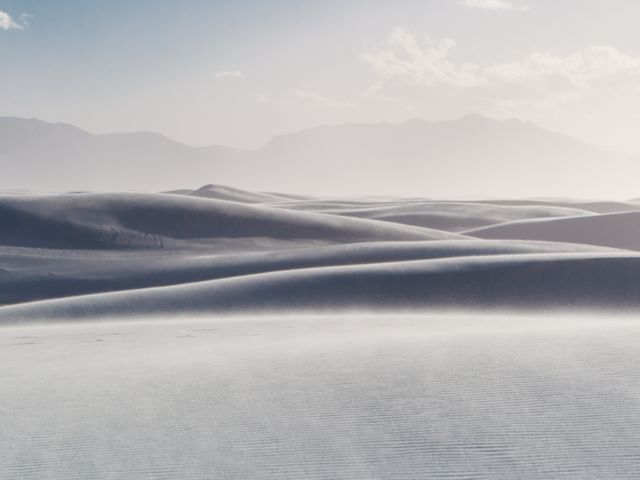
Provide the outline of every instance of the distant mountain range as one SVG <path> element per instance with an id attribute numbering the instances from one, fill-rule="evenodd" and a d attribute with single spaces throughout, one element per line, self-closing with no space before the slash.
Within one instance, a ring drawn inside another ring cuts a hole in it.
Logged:
<path id="1" fill-rule="evenodd" d="M 519 120 L 499 121 L 472 115 L 455 121 L 436 122 L 412 120 L 402 124 L 355 124 L 319 127 L 276 137 L 259 150 L 245 151 L 219 146 L 193 148 L 155 133 L 137 133 L 94 135 L 68 124 L 53 124 L 34 119 L 0 118 L 0 189 L 42 191 L 159 191 L 215 183 L 256 190 L 332 195 L 394 195 L 432 197 L 523 197 L 534 196 L 628 198 L 639 194 L 640 157 L 617 154 Z"/>

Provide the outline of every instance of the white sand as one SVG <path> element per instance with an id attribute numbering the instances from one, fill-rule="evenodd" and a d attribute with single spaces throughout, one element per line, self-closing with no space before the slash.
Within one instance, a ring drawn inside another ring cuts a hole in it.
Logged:
<path id="1" fill-rule="evenodd" d="M 0 328 L 0 375 L 3 380 L 0 414 L 0 470 L 4 479 L 212 479 L 427 479 L 634 479 L 640 477 L 640 383 L 640 327 L 635 318 L 609 318 L 417 316 L 305 317 L 296 316 L 266 319 L 213 318 L 115 322 Z"/>
<path id="2" fill-rule="evenodd" d="M 89 194 L 0 196 L 0 288 L 0 322 L 5 323 L 117 316 L 129 317 L 174 313 L 247 313 L 372 310 L 399 311 L 501 309 L 537 310 L 636 309 L 640 307 L 636 286 L 640 281 L 640 212 L 596 213 L 597 209 L 627 208 L 628 204 L 572 200 L 517 201 L 445 202 L 422 199 L 299 199 L 272 193 L 255 193 L 213 184 L 200 188 L 171 194 Z M 446 230 L 459 230 L 470 223 L 486 225 L 461 235 Z M 440 229 L 410 225 L 415 219 L 438 223 Z"/>
<path id="3" fill-rule="evenodd" d="M 640 477 L 639 436 L 640 308 L 640 214 L 629 211 L 630 203 L 548 199 L 445 202 L 423 198 L 302 198 L 209 185 L 201 189 L 152 194 L 1 195 L 0 206 L 0 478 L 15 479 L 449 479 L 634 479 Z"/>

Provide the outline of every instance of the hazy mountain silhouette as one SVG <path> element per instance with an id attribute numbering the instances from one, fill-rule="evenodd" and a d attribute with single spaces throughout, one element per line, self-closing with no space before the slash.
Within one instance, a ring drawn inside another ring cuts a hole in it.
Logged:
<path id="1" fill-rule="evenodd" d="M 67 124 L 52 124 L 33 119 L 0 118 L 0 166 L 3 172 L 0 188 L 11 189 L 21 188 L 52 191 L 63 190 L 153 190 L 167 186 L 194 182 L 196 177 L 207 178 L 214 170 L 208 154 L 155 133 L 135 133 L 94 135 Z"/>
<path id="2" fill-rule="evenodd" d="M 436 197 L 491 196 L 634 197 L 639 192 L 635 179 L 640 172 L 640 158 L 607 152 L 588 144 L 519 120 L 498 121 L 473 115 L 454 121 L 435 122 L 412 120 L 402 124 L 355 124 L 319 127 L 277 137 L 257 151 L 242 151 L 220 146 L 193 148 L 154 133 L 94 135 L 67 124 L 52 124 L 32 119 L 0 118 L 0 163 L 3 173 L 0 183 L 1 189 L 62 190 L 128 190 L 151 191 L 201 185 L 210 182 L 257 190 L 338 195 L 374 194 Z"/>

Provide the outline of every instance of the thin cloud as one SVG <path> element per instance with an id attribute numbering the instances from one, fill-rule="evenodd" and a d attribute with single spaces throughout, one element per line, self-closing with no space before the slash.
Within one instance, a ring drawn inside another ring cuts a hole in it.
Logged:
<path id="1" fill-rule="evenodd" d="M 18 23 L 12 16 L 5 12 L 0 11 L 0 30 L 8 31 L 9 30 L 19 30 L 21 31 L 25 29 L 27 16 L 22 15 L 23 23 Z"/>
<path id="2" fill-rule="evenodd" d="M 244 78 L 244 76 L 242 72 L 238 71 L 222 71 L 215 73 L 214 77 L 216 80 L 227 79 L 237 79 Z"/>
<path id="3" fill-rule="evenodd" d="M 268 94 L 262 93 L 258 93 L 255 97 L 257 103 L 264 104 L 270 103 L 271 102 L 271 98 Z"/>
<path id="4" fill-rule="evenodd" d="M 516 61 L 505 63 L 483 65 L 474 63 L 457 61 L 452 55 L 457 43 L 451 39 L 435 40 L 427 35 L 416 35 L 402 28 L 396 28 L 382 45 L 364 52 L 361 57 L 362 61 L 373 70 L 378 78 L 365 93 L 371 95 L 381 92 L 389 86 L 405 85 L 427 87 L 440 86 L 463 89 L 483 88 L 492 90 L 492 94 L 497 96 L 518 97 L 537 96 L 549 94 L 575 95 L 592 87 L 605 88 L 623 84 L 636 85 L 640 78 L 640 59 L 627 54 L 611 46 L 591 46 L 568 55 L 559 55 L 552 52 L 534 52 Z"/>
<path id="5" fill-rule="evenodd" d="M 302 100 L 310 102 L 315 108 L 324 109 L 329 109 L 348 108 L 354 106 L 353 102 L 342 101 L 327 97 L 315 91 L 300 90 L 296 90 L 292 93 L 297 97 Z"/>
<path id="6" fill-rule="evenodd" d="M 396 81 L 411 84 L 429 86 L 441 84 L 460 86 L 474 86 L 477 81 L 477 66 L 470 64 L 458 64 L 451 57 L 451 52 L 457 45 L 455 41 L 451 39 L 434 40 L 427 34 L 417 36 L 405 29 L 398 27 L 392 31 L 382 45 L 364 52 L 361 56 L 362 61 L 371 67 L 380 78 L 375 89 L 379 91 L 387 82 Z"/>
<path id="7" fill-rule="evenodd" d="M 529 10 L 530 6 L 520 5 L 516 5 L 512 3 L 505 0 L 465 0 L 461 3 L 465 6 L 470 9 L 498 10 L 524 11 Z"/>

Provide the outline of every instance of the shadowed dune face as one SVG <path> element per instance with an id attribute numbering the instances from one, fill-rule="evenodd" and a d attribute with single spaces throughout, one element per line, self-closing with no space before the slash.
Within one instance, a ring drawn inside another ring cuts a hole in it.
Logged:
<path id="1" fill-rule="evenodd" d="M 376 242 L 308 248 L 295 244 L 293 249 L 282 250 L 283 245 L 277 245 L 281 250 L 217 253 L 211 254 L 203 253 L 199 247 L 198 252 L 155 250 L 66 252 L 58 250 L 36 250 L 25 248 L 0 248 L 0 261 L 4 268 L 0 277 L 0 304 L 6 304 L 92 293 L 181 284 L 262 273 L 348 265 L 360 265 L 469 256 L 590 252 L 599 252 L 596 248 L 577 245 L 537 242 L 468 240 L 463 241 Z"/>
<path id="2" fill-rule="evenodd" d="M 604 201 L 574 200 L 563 198 L 562 199 L 534 200 L 496 200 L 481 202 L 482 203 L 488 203 L 497 205 L 518 206 L 545 206 L 578 209 L 598 214 L 622 212 L 635 211 L 640 211 L 640 203 L 636 201 L 632 200 L 626 202 Z"/>
<path id="3" fill-rule="evenodd" d="M 207 185 L 199 189 L 160 194 L 0 195 L 0 302 L 1 322 L 165 313 L 257 313 L 293 311 L 470 309 L 637 308 L 640 302 L 635 286 L 640 278 L 640 264 L 635 250 L 640 250 L 640 212 L 602 213 L 595 211 L 629 207 L 629 203 L 568 200 L 508 200 L 457 202 L 415 198 L 367 199 L 299 198 L 273 193 L 253 192 L 217 185 Z M 483 228 L 465 229 L 472 224 Z"/>
<path id="4" fill-rule="evenodd" d="M 0 232 L 0 243 L 7 245 L 53 248 L 96 248 L 157 247 L 161 241 L 182 240 L 189 241 L 263 237 L 284 240 L 307 240 L 335 243 L 375 240 L 419 240 L 464 238 L 446 232 L 373 221 L 310 213 L 301 213 L 235 202 L 157 194 L 76 194 L 53 196 L 0 196 L 0 218 L 3 228 Z"/>
<path id="5" fill-rule="evenodd" d="M 581 217 L 573 217 L 558 219 L 540 219 L 514 222 L 467 231 L 467 235 L 489 239 L 520 239 L 563 242 L 577 242 L 585 244 L 605 246 L 633 250 L 640 250 L 640 212 L 625 212 Z"/>
<path id="6" fill-rule="evenodd" d="M 242 276 L 183 285 L 94 295 L 33 303 L 0 309 L 0 319 L 4 322 L 38 320 L 55 320 L 190 313 L 259 313 L 372 310 L 403 311 L 488 309 L 493 310 L 568 310 L 611 309 L 623 311 L 640 308 L 640 296 L 636 287 L 640 281 L 640 256 L 623 254 L 549 254 L 545 255 L 508 255 L 397 262 L 339 267 L 300 269 Z"/>
<path id="7" fill-rule="evenodd" d="M 548 206 L 516 206 L 488 205 L 458 202 L 457 203 L 431 202 L 427 204 L 401 202 L 396 205 L 368 206 L 357 208 L 340 208 L 321 210 L 325 213 L 387 221 L 397 223 L 455 232 L 462 232 L 473 228 L 513 221 L 535 218 L 551 218 L 590 215 L 588 211 L 575 208 Z"/>

